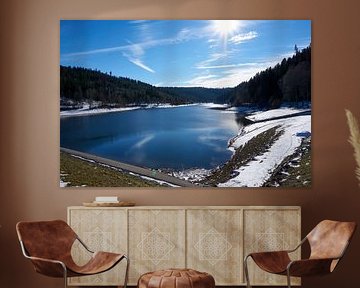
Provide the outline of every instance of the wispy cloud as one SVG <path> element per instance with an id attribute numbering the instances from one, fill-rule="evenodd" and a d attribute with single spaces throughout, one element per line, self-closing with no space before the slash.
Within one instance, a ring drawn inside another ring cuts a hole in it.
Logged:
<path id="1" fill-rule="evenodd" d="M 143 40 L 136 43 L 129 42 L 129 44 L 114 47 L 95 49 L 64 54 L 60 57 L 69 58 L 83 56 L 87 56 L 95 54 L 108 53 L 123 52 L 122 55 L 135 65 L 151 73 L 155 73 L 155 70 L 151 68 L 145 64 L 143 58 L 145 57 L 145 53 L 147 49 L 168 45 L 172 45 L 188 41 L 192 39 L 206 37 L 203 33 L 203 29 L 190 29 L 184 28 L 179 31 L 174 37 L 155 39 L 148 37 L 150 32 L 148 27 L 145 21 L 139 20 L 135 20 L 131 22 L 137 25 L 139 31 L 142 35 Z"/>
<path id="2" fill-rule="evenodd" d="M 221 69 L 228 68 L 243 67 L 256 66 L 259 64 L 255 62 L 251 62 L 249 63 L 245 63 L 229 64 L 219 65 L 201 66 L 196 66 L 197 69 Z M 272 62 L 269 62 L 269 64 L 270 66 Z"/>
<path id="3" fill-rule="evenodd" d="M 209 59 L 204 60 L 200 62 L 195 65 L 195 68 L 202 69 L 206 69 L 202 67 L 205 67 L 213 65 L 214 62 L 220 61 L 220 60 L 225 58 L 229 56 L 231 53 L 230 51 L 227 51 L 223 52 L 219 52 L 211 53 L 208 58 Z"/>
<path id="4" fill-rule="evenodd" d="M 236 64 L 220 65 L 216 65 L 204 67 L 196 67 L 199 69 L 207 69 L 206 71 L 202 72 L 186 82 L 186 85 L 190 87 L 209 87 L 213 88 L 232 87 L 236 86 L 242 82 L 247 81 L 257 73 L 274 66 L 278 63 L 284 58 L 291 56 L 290 54 L 281 54 L 283 55 L 278 55 L 268 60 L 260 60 L 256 62 L 240 63 Z M 218 69 L 217 73 L 212 73 L 210 69 Z"/>
<path id="5" fill-rule="evenodd" d="M 155 71 L 146 65 L 139 59 L 131 59 L 130 57 L 129 61 L 134 64 L 147 71 L 153 73 L 155 73 Z"/>
<path id="6" fill-rule="evenodd" d="M 155 47 L 160 46 L 175 44 L 191 40 L 189 39 L 200 38 L 205 37 L 205 35 L 201 34 L 199 29 L 192 29 L 192 30 L 184 28 L 177 33 L 174 37 L 155 39 L 146 40 L 131 44 L 105 48 L 95 49 L 85 51 L 81 51 L 63 54 L 62 56 L 68 57 L 88 55 L 103 53 L 109 53 L 121 51 L 125 51 L 133 48 L 135 45 L 143 49 L 147 49 Z"/>
<path id="7" fill-rule="evenodd" d="M 213 74 L 209 74 L 209 75 L 198 76 L 192 79 L 185 82 L 187 85 L 185 86 L 203 87 L 208 87 L 204 85 L 204 84 L 208 83 L 212 83 L 212 81 L 216 79 L 217 75 Z"/>
<path id="8" fill-rule="evenodd" d="M 251 31 L 247 33 L 243 33 L 235 35 L 229 39 L 229 42 L 235 44 L 240 44 L 250 40 L 254 39 L 258 37 L 258 33 L 255 31 Z"/>
<path id="9" fill-rule="evenodd" d="M 130 48 L 131 45 L 123 45 L 121 46 L 105 48 L 95 49 L 84 51 L 75 52 L 63 54 L 62 57 L 69 57 L 84 56 L 96 54 L 105 53 L 109 53 L 121 51 L 125 51 Z"/>
<path id="10" fill-rule="evenodd" d="M 155 71 L 143 62 L 142 58 L 145 52 L 142 46 L 138 44 L 131 44 L 129 47 L 128 51 L 126 54 L 124 51 L 123 56 L 125 57 L 129 60 L 128 61 L 141 68 L 149 72 L 154 73 L 155 73 Z"/>

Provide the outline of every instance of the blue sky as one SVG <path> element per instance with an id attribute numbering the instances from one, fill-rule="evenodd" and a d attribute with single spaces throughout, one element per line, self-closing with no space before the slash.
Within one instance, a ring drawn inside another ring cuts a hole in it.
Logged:
<path id="1" fill-rule="evenodd" d="M 128 20 L 60 20 L 60 64 L 67 66 L 77 66 L 99 70 L 113 75 L 132 78 L 157 86 L 208 87 L 233 87 L 244 81 L 248 80 L 258 72 L 276 64 L 284 58 L 293 55 L 295 43 L 299 48 L 307 47 L 311 41 L 311 20 Z"/>

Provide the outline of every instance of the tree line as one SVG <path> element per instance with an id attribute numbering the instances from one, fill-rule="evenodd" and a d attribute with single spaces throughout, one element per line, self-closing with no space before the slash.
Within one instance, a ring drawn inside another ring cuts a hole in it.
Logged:
<path id="1" fill-rule="evenodd" d="M 156 87 L 140 81 L 124 77 L 117 77 L 100 71 L 80 67 L 60 66 L 60 96 L 63 104 L 71 103 L 75 107 L 77 103 L 86 102 L 99 102 L 105 105 L 121 106 L 161 103 L 169 103 L 175 105 L 200 102 L 226 103 L 232 106 L 249 105 L 256 105 L 260 107 L 275 108 L 284 102 L 294 102 L 311 101 L 311 46 L 300 51 L 295 44 L 295 52 L 293 56 L 283 60 L 275 66 L 258 73 L 249 80 L 241 83 L 233 88 L 176 87 Z"/>
<path id="2" fill-rule="evenodd" d="M 199 102 L 215 102 L 219 97 L 228 93 L 232 88 L 225 88 L 221 89 L 197 87 L 156 87 L 140 81 L 124 77 L 118 77 L 96 70 L 79 67 L 72 67 L 60 66 L 60 96 L 63 104 L 70 103 L 76 107 L 76 103 L 87 102 L 100 102 L 105 105 L 120 106 L 148 104 L 161 103 L 169 103 L 175 105 Z"/>
<path id="3" fill-rule="evenodd" d="M 254 104 L 260 107 L 277 108 L 282 102 L 294 102 L 311 101 L 311 45 L 305 48 L 300 51 L 295 44 L 295 52 L 293 56 L 288 58 L 284 58 L 282 62 L 261 72 L 258 73 L 249 80 L 241 83 L 233 89 L 225 97 L 217 100 L 229 103 L 233 106 L 237 106 L 249 104 L 252 105 Z"/>
<path id="4" fill-rule="evenodd" d="M 187 102 L 156 87 L 146 83 L 128 78 L 122 77 L 116 77 L 109 74 L 98 71 L 80 67 L 72 67 L 60 66 L 60 97 L 65 102 L 70 100 L 76 103 L 85 102 L 100 102 L 104 104 L 115 104 L 118 106 L 159 103 L 182 104 Z"/>

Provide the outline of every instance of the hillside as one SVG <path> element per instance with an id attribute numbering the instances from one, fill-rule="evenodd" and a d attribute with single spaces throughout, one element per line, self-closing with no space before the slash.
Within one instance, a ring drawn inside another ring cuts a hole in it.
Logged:
<path id="1" fill-rule="evenodd" d="M 201 103 L 224 103 L 222 99 L 223 98 L 230 93 L 233 88 L 215 88 L 193 87 L 160 87 L 160 90 L 173 95 L 190 102 Z"/>
<path id="2" fill-rule="evenodd" d="M 72 106 L 76 108 L 77 103 L 85 102 L 92 103 L 101 103 L 105 106 L 120 107 L 131 105 L 137 105 L 159 103 L 168 103 L 174 105 L 193 103 L 227 103 L 232 106 L 251 105 L 256 105 L 262 108 L 278 108 L 282 102 L 294 102 L 311 101 L 311 46 L 300 51 L 295 46 L 295 54 L 275 66 L 258 73 L 249 80 L 241 83 L 233 88 L 175 87 L 156 87 L 146 83 L 128 78 L 115 76 L 95 70 L 77 67 L 70 67 L 60 66 L 60 93 L 62 106 Z"/>
<path id="3" fill-rule="evenodd" d="M 132 104 L 157 103 L 183 104 L 187 102 L 180 98 L 163 91 L 153 86 L 140 81 L 122 77 L 117 77 L 99 71 L 77 67 L 70 67 L 60 66 L 60 96 L 63 101 L 68 101 L 70 100 L 76 103 L 84 102 L 100 102 L 104 104 L 115 104 L 118 106 L 124 106 Z"/>
<path id="4" fill-rule="evenodd" d="M 84 102 L 100 102 L 105 105 L 119 106 L 136 105 L 158 103 L 169 103 L 175 105 L 198 102 L 214 102 L 220 97 L 227 94 L 231 88 L 219 89 L 214 89 L 198 87 L 156 87 L 143 82 L 123 77 L 117 77 L 95 70 L 78 67 L 72 67 L 60 66 L 60 95 L 63 105 L 69 104 L 73 104 Z"/>
<path id="5" fill-rule="evenodd" d="M 218 102 L 225 102 L 234 106 L 238 106 L 246 104 L 253 104 L 265 108 L 278 108 L 282 102 L 292 102 L 311 101 L 311 46 L 299 51 L 295 45 L 295 54 L 291 57 L 282 60 L 282 62 L 273 67 L 268 68 L 252 77 L 249 81 L 242 82 L 231 91 L 224 97 L 218 99 Z"/>

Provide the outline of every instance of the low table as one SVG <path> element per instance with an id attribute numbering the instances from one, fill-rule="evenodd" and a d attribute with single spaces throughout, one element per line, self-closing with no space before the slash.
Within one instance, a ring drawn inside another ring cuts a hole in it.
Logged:
<path id="1" fill-rule="evenodd" d="M 191 269 L 167 269 L 147 273 L 140 276 L 137 287 L 140 288 L 215 288 L 215 281 L 212 275 L 205 272 L 201 272 Z"/>

